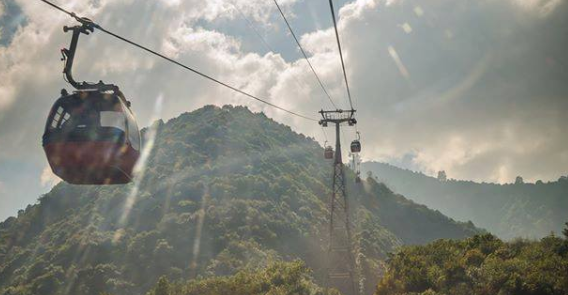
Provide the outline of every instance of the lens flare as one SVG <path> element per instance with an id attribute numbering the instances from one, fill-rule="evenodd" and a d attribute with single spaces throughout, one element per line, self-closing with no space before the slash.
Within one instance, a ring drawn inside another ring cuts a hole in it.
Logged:
<path id="1" fill-rule="evenodd" d="M 409 79 L 410 77 L 410 75 L 406 67 L 403 63 L 397 52 L 394 47 L 390 46 L 389 45 L 388 50 L 389 54 L 397 66 L 401 74 L 404 78 Z"/>
<path id="2" fill-rule="evenodd" d="M 144 177 L 146 169 L 146 164 L 155 144 L 155 140 L 157 133 L 157 125 L 152 125 L 147 130 L 145 136 L 145 143 L 142 149 L 141 155 L 134 168 L 134 184 L 125 202 L 122 215 L 120 219 L 118 228 L 113 239 L 116 242 L 120 237 L 119 232 L 125 225 L 128 220 L 131 210 L 136 201 L 141 181 Z M 154 108 L 154 112 L 151 121 L 155 121 L 160 115 L 163 103 L 163 97 L 161 94 L 157 99 Z"/>
<path id="3" fill-rule="evenodd" d="M 207 206 L 210 196 L 209 185 L 206 185 L 204 189 L 204 193 L 202 198 L 200 211 L 197 212 L 198 216 L 196 231 L 195 236 L 192 253 L 193 257 L 190 266 L 191 276 L 192 278 L 196 277 L 197 273 L 198 259 L 200 253 L 201 239 L 202 235 L 202 231 L 206 214 L 206 210 Z"/>

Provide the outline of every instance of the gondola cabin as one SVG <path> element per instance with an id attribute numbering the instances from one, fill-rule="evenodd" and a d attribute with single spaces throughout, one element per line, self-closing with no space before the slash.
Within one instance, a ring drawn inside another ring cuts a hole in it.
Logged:
<path id="1" fill-rule="evenodd" d="M 67 182 L 74 184 L 122 184 L 129 183 L 132 179 L 133 169 L 140 155 L 140 135 L 138 127 L 130 108 L 130 104 L 119 90 L 104 91 L 96 90 L 80 90 L 69 95 L 64 90 L 62 96 L 56 101 L 49 114 L 43 137 L 43 147 L 52 170 L 55 174 Z"/>
<path id="2" fill-rule="evenodd" d="M 361 152 L 361 144 L 359 140 L 354 140 L 351 144 L 351 152 L 353 153 L 357 153 Z"/>
<path id="3" fill-rule="evenodd" d="M 324 158 L 330 160 L 328 159 L 333 159 L 334 157 L 334 151 L 332 147 L 328 146 L 326 148 L 325 146 L 324 154 Z"/>

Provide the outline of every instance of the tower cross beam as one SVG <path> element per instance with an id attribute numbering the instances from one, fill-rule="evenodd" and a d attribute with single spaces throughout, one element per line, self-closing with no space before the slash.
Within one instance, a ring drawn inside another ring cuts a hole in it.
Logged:
<path id="1" fill-rule="evenodd" d="M 324 127 L 327 127 L 329 123 L 336 124 L 348 123 L 349 126 L 353 126 L 358 123 L 354 117 L 356 110 L 342 110 L 338 109 L 333 111 L 326 111 L 322 110 L 319 112 L 322 118 L 318 123 Z"/>

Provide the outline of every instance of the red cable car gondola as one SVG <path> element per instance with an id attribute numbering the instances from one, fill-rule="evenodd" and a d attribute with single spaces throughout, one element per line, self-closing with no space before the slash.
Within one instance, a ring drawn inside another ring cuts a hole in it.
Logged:
<path id="1" fill-rule="evenodd" d="M 70 48 L 62 50 L 63 58 L 66 62 L 64 71 L 69 83 L 78 90 L 72 94 L 68 94 L 64 89 L 62 95 L 55 103 L 48 117 L 43 138 L 43 147 L 52 170 L 55 174 L 67 182 L 75 184 L 122 184 L 129 183 L 132 179 L 133 168 L 140 155 L 140 133 L 129 103 L 117 86 L 102 83 L 92 84 L 84 82 L 79 83 L 74 80 L 71 72 L 78 39 L 81 33 L 88 34 L 94 31 L 93 23 L 86 19 L 81 19 L 82 25 L 69 28 L 65 26 L 64 31 L 73 30 L 73 37 Z"/>

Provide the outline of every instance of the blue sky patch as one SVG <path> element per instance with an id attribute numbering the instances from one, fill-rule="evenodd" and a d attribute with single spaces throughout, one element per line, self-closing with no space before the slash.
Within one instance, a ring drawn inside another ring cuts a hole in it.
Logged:
<path id="1" fill-rule="evenodd" d="M 0 16 L 0 26 L 1 30 L 0 41 L 0 46 L 6 46 L 10 44 L 15 34 L 19 28 L 25 26 L 27 23 L 27 19 L 18 5 L 14 0 L 1 0 L 1 2 L 4 7 L 4 12 L 2 16 Z"/>

